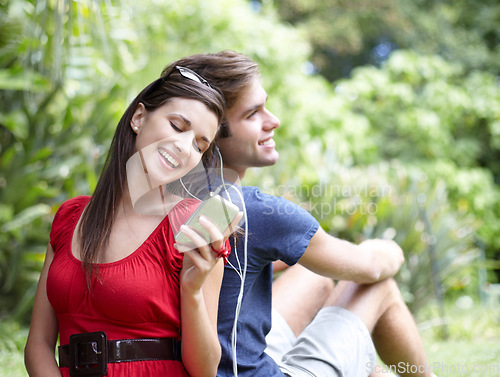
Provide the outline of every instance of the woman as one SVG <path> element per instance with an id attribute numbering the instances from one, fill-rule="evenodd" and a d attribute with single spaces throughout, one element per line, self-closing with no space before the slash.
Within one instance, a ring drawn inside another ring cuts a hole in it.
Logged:
<path id="1" fill-rule="evenodd" d="M 220 357 L 220 349 L 216 329 L 218 298 L 224 265 L 220 258 L 228 244 L 218 228 L 205 218 L 199 220 L 209 233 L 212 242 L 208 245 L 199 234 L 185 226 L 182 230 L 198 248 L 181 254 L 177 251 L 168 216 L 145 214 L 135 210 L 131 198 L 134 175 L 127 175 L 126 162 L 138 152 L 144 159 L 148 181 L 160 185 L 179 179 L 201 161 L 208 165 L 213 141 L 223 117 L 224 101 L 220 93 L 212 88 L 205 80 L 192 71 L 176 66 L 168 73 L 145 88 L 130 105 L 119 122 L 103 172 L 92 197 L 77 197 L 63 203 L 54 218 L 45 260 L 35 298 L 31 326 L 25 351 L 25 363 L 30 376 L 106 375 L 111 376 L 215 376 Z M 59 343 L 59 368 L 53 355 L 59 333 Z M 142 153 L 147 147 L 153 146 L 153 153 Z"/>

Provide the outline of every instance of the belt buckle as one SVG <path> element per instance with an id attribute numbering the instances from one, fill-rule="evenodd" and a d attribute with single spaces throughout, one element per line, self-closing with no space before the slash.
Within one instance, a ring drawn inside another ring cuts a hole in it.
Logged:
<path id="1" fill-rule="evenodd" d="M 97 332 L 76 334 L 71 335 L 69 341 L 69 350 L 70 372 L 70 377 L 87 376 L 103 376 L 107 374 L 108 354 L 107 339 L 104 331 Z"/>

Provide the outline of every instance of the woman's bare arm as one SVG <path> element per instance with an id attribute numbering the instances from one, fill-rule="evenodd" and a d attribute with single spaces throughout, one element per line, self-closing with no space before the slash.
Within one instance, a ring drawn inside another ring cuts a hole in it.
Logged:
<path id="1" fill-rule="evenodd" d="M 54 255 L 52 248 L 49 243 L 47 250 L 45 259 L 34 300 L 34 304 L 30 329 L 25 349 L 25 363 L 29 376 L 33 377 L 40 376 L 48 377 L 53 376 L 61 376 L 55 357 L 55 347 L 57 342 L 58 328 L 57 317 L 47 297 L 46 286 L 48 271 L 53 259 Z"/>

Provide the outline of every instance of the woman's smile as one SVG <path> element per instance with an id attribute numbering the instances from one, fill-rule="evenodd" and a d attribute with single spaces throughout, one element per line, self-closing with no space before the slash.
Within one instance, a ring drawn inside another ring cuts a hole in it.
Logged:
<path id="1" fill-rule="evenodd" d="M 162 163 L 167 165 L 168 167 L 173 168 L 178 168 L 182 167 L 182 162 L 170 151 L 162 147 L 158 148 L 159 155 L 160 153 Z"/>

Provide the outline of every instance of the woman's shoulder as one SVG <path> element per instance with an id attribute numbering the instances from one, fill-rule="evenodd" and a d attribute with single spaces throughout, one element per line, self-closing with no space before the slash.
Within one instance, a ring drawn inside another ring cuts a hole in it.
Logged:
<path id="1" fill-rule="evenodd" d="M 63 202 L 58 209 L 56 213 L 56 218 L 78 210 L 78 209 L 82 209 L 86 206 L 90 199 L 90 196 L 78 196 L 69 199 Z"/>
<path id="2" fill-rule="evenodd" d="M 65 235 L 69 234 L 75 225 L 78 218 L 90 199 L 90 196 L 77 196 L 63 202 L 58 209 L 54 217 L 50 234 L 50 238 L 53 248 L 55 242 Z"/>
<path id="3" fill-rule="evenodd" d="M 65 200 L 62 204 L 62 205 L 71 206 L 77 206 L 88 203 L 91 197 L 87 195 L 81 195 Z"/>

